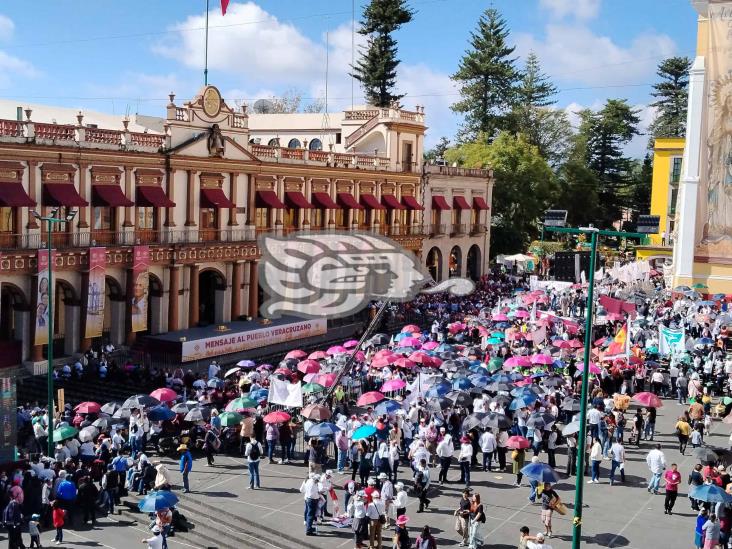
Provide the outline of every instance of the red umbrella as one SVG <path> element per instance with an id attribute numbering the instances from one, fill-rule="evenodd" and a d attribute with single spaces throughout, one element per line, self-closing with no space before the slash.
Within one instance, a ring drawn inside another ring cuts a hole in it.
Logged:
<path id="1" fill-rule="evenodd" d="M 418 325 L 411 324 L 407 325 L 402 328 L 401 333 L 408 333 L 421 332 L 421 330 Z"/>
<path id="2" fill-rule="evenodd" d="M 540 354 L 536 354 L 531 356 L 530 360 L 531 364 L 536 365 L 550 365 L 554 363 L 554 358 L 548 355 Z"/>
<path id="3" fill-rule="evenodd" d="M 411 361 L 416 363 L 427 364 L 431 361 L 431 357 L 425 353 L 417 351 L 412 353 L 408 358 Z"/>
<path id="4" fill-rule="evenodd" d="M 294 350 L 289 352 L 285 355 L 285 359 L 296 359 L 298 360 L 303 359 L 309 355 L 304 351 L 302 350 Z"/>
<path id="5" fill-rule="evenodd" d="M 161 403 L 166 402 L 170 402 L 174 401 L 178 398 L 178 394 L 173 390 L 169 388 L 159 388 L 150 393 L 150 396 L 160 401 Z"/>
<path id="6" fill-rule="evenodd" d="M 80 414 L 92 414 L 101 412 L 101 407 L 97 402 L 86 401 L 88 402 L 83 402 L 76 406 L 74 410 Z"/>
<path id="7" fill-rule="evenodd" d="M 394 360 L 396 360 L 396 357 L 393 358 L 386 356 L 379 357 L 375 358 L 371 361 L 370 367 L 379 369 L 383 368 L 393 363 Z"/>
<path id="8" fill-rule="evenodd" d="M 333 386 L 335 382 L 337 377 L 337 373 L 328 373 L 326 374 L 318 374 L 314 376 L 312 382 L 316 383 L 325 387 L 329 387 Z"/>
<path id="9" fill-rule="evenodd" d="M 309 359 L 308 360 L 304 360 L 298 363 L 297 367 L 298 371 L 299 371 L 305 374 L 314 373 L 319 373 L 321 367 L 319 362 L 315 360 Z"/>
<path id="10" fill-rule="evenodd" d="M 381 401 L 385 399 L 385 395 L 380 392 L 376 391 L 373 391 L 362 394 L 357 401 L 357 406 L 362 406 L 374 404 Z"/>
<path id="11" fill-rule="evenodd" d="M 400 358 L 399 358 L 394 361 L 394 365 L 397 367 L 404 368 L 413 368 L 416 364 L 415 362 L 407 358 L 403 357 L 402 357 Z"/>
<path id="12" fill-rule="evenodd" d="M 283 423 L 288 421 L 292 418 L 287 412 L 281 411 L 275 411 L 268 414 L 264 416 L 263 421 L 268 424 L 277 423 Z"/>
<path id="13" fill-rule="evenodd" d="M 324 351 L 315 351 L 308 356 L 308 359 L 313 360 L 319 360 L 328 358 L 328 354 Z"/>
<path id="14" fill-rule="evenodd" d="M 506 446 L 511 449 L 525 449 L 530 447 L 530 443 L 529 440 L 521 436 L 511 436 L 507 441 Z"/>
<path id="15" fill-rule="evenodd" d="M 552 345 L 560 349 L 569 349 L 573 347 L 571 342 L 567 340 L 556 339 L 552 341 Z"/>
<path id="16" fill-rule="evenodd" d="M 641 392 L 635 394 L 632 398 L 634 401 L 642 405 L 642 406 L 656 408 L 662 407 L 663 404 L 660 398 L 654 394 L 650 392 Z"/>
<path id="17" fill-rule="evenodd" d="M 331 412 L 327 406 L 315 404 L 311 404 L 302 409 L 301 415 L 306 418 L 318 421 L 325 421 L 331 417 Z"/>

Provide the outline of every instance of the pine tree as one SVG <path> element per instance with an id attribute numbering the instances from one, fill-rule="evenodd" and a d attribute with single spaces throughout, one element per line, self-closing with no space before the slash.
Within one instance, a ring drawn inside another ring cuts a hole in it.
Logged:
<path id="1" fill-rule="evenodd" d="M 452 111 L 465 115 L 465 121 L 460 136 L 466 141 L 480 134 L 486 135 L 489 139 L 494 138 L 499 130 L 511 130 L 511 109 L 515 100 L 515 88 L 520 75 L 515 65 L 516 59 L 512 57 L 515 48 L 507 44 L 509 33 L 506 22 L 495 8 L 487 9 L 479 20 L 477 30 L 471 33 L 470 48 L 462 57 L 457 72 L 451 77 L 460 87 L 461 100 L 452 105 Z"/>
<path id="2" fill-rule="evenodd" d="M 527 136 L 533 122 L 535 114 L 538 109 L 549 107 L 556 102 L 554 98 L 558 90 L 542 71 L 538 57 L 534 52 L 530 52 L 527 57 L 524 70 L 520 82 L 516 88 L 515 107 L 517 117 L 518 129 Z"/>
<path id="3" fill-rule="evenodd" d="M 672 57 L 660 62 L 656 74 L 663 80 L 653 85 L 654 91 L 650 94 L 658 100 L 650 104 L 657 109 L 656 117 L 649 129 L 653 139 L 665 137 L 684 137 L 686 128 L 689 76 L 689 72 L 691 65 L 690 59 L 686 57 Z"/>
<path id="4" fill-rule="evenodd" d="M 355 66 L 351 67 L 353 71 L 352 76 L 361 82 L 367 102 L 375 106 L 386 107 L 405 96 L 394 93 L 397 73 L 396 69 L 399 64 L 397 43 L 391 35 L 404 24 L 412 20 L 413 12 L 407 5 L 406 0 L 371 0 L 364 10 L 364 14 L 359 33 L 368 37 L 367 45 L 362 50 L 361 55 Z"/>

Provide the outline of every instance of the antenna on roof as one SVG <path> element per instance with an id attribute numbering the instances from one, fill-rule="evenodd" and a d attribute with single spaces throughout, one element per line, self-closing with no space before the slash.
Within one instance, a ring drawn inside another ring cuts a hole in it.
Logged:
<path id="1" fill-rule="evenodd" d="M 329 66 L 329 33 L 326 31 L 326 56 L 325 79 L 324 108 L 324 110 L 321 128 L 321 143 L 325 143 L 327 137 L 330 146 L 334 143 L 333 135 L 329 132 L 330 126 L 328 102 L 328 88 Z"/>
<path id="2" fill-rule="evenodd" d="M 353 72 L 353 66 L 355 62 L 355 0 L 352 0 L 352 24 L 351 57 L 351 69 Z M 354 107 L 354 78 L 352 74 L 350 75 L 351 83 L 351 109 L 355 108 Z"/>

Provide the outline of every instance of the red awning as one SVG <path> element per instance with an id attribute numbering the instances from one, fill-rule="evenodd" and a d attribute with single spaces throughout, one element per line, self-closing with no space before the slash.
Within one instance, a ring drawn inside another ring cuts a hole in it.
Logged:
<path id="1" fill-rule="evenodd" d="M 345 208 L 363 210 L 365 207 L 358 203 L 353 195 L 349 193 L 337 193 L 337 200 L 340 205 Z"/>
<path id="2" fill-rule="evenodd" d="M 12 182 L 10 183 L 0 183 L 0 205 L 8 207 L 35 207 L 37 203 L 29 197 L 25 191 L 22 184 L 17 182 Z"/>
<path id="3" fill-rule="evenodd" d="M 236 208 L 235 203 L 230 200 L 224 193 L 222 189 L 218 188 L 201 188 L 201 207 L 225 209 L 229 209 Z"/>
<path id="4" fill-rule="evenodd" d="M 305 197 L 301 192 L 295 191 L 291 191 L 289 192 L 285 192 L 285 201 L 286 205 L 296 208 L 305 209 L 311 209 L 314 207 Z"/>
<path id="5" fill-rule="evenodd" d="M 169 199 L 161 187 L 156 185 L 145 185 L 136 187 L 136 205 L 144 207 L 163 207 L 168 208 L 176 206 L 175 202 Z"/>
<path id="6" fill-rule="evenodd" d="M 281 209 L 285 209 L 285 206 L 280 200 L 274 191 L 268 190 L 264 190 L 260 191 L 256 191 L 256 207 L 265 208 Z"/>
<path id="7" fill-rule="evenodd" d="M 418 203 L 415 197 L 409 196 L 402 196 L 402 203 L 407 209 L 412 210 L 424 210 L 424 207 Z"/>
<path id="8" fill-rule="evenodd" d="M 473 198 L 473 205 L 474 209 L 481 210 L 489 210 L 490 208 L 487 204 L 484 198 L 479 196 L 477 196 Z"/>
<path id="9" fill-rule="evenodd" d="M 387 195 L 382 195 L 382 203 L 387 209 L 392 210 L 404 210 L 407 208 L 401 204 L 397 198 L 393 195 Z"/>
<path id="10" fill-rule="evenodd" d="M 43 205 L 48 206 L 83 207 L 89 206 L 88 202 L 81 197 L 72 183 L 44 183 L 42 187 L 43 189 Z"/>
<path id="11" fill-rule="evenodd" d="M 376 198 L 371 194 L 360 194 L 360 202 L 366 209 L 377 210 L 384 210 L 387 208 L 380 204 Z"/>
<path id="12" fill-rule="evenodd" d="M 92 185 L 92 206 L 111 207 L 129 207 L 134 206 L 134 203 L 126 197 L 118 185 Z"/>
<path id="13" fill-rule="evenodd" d="M 451 208 L 443 196 L 439 195 L 432 195 L 432 207 L 437 210 L 444 211 L 451 210 Z"/>
<path id="14" fill-rule="evenodd" d="M 472 208 L 466 200 L 464 196 L 458 195 L 453 197 L 453 207 L 459 210 L 469 210 Z"/>
<path id="15" fill-rule="evenodd" d="M 328 209 L 341 209 L 341 206 L 334 202 L 328 193 L 322 192 L 313 192 L 312 195 L 312 200 L 315 205 L 321 208 Z"/>

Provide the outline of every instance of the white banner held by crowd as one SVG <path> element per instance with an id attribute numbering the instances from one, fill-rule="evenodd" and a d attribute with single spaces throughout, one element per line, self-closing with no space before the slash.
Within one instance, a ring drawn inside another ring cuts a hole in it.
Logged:
<path id="1" fill-rule="evenodd" d="M 662 326 L 659 329 L 659 355 L 671 355 L 684 352 L 685 348 L 685 336 L 684 329 L 673 329 Z"/>
<path id="2" fill-rule="evenodd" d="M 270 384 L 268 396 L 268 403 L 283 405 L 287 407 L 300 408 L 303 406 L 303 395 L 301 383 L 292 384 L 282 380 L 272 379 Z"/>

